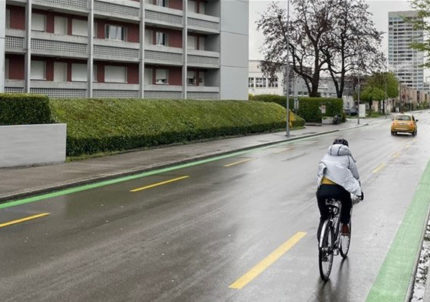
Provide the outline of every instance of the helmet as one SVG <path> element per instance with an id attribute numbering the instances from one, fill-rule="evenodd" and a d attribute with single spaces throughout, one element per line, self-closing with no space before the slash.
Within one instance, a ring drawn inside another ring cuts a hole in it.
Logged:
<path id="1" fill-rule="evenodd" d="M 334 144 L 341 144 L 347 146 L 349 146 L 348 141 L 346 139 L 340 138 L 338 138 L 334 140 L 333 143 Z"/>

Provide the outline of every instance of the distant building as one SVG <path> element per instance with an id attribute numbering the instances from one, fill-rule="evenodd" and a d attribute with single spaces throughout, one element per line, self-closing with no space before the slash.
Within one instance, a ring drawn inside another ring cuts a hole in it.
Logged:
<path id="1" fill-rule="evenodd" d="M 282 66 L 280 71 L 271 79 L 264 75 L 261 69 L 261 65 L 263 61 L 259 60 L 249 60 L 249 66 L 248 89 L 249 94 L 257 95 L 266 94 L 281 95 L 285 95 L 286 90 L 285 81 L 286 83 L 285 74 L 285 66 Z M 289 90 L 291 96 L 295 95 L 300 96 L 308 96 L 308 91 L 304 81 L 301 77 L 296 75 L 294 77 L 291 69 L 290 74 L 290 80 L 289 78 L 290 85 Z"/>
<path id="2" fill-rule="evenodd" d="M 425 89 L 424 82 L 424 68 L 420 66 L 424 63 L 424 54 L 409 47 L 412 42 L 423 42 L 423 31 L 414 29 L 412 24 L 405 22 L 404 18 L 407 17 L 418 19 L 417 11 L 399 11 L 397 12 L 389 12 L 388 29 L 388 60 L 391 71 L 395 73 L 400 83 L 414 89 L 419 90 Z"/>
<path id="3" fill-rule="evenodd" d="M 46 0 L 0 0 L 0 92 L 21 92 L 45 94 L 54 97 L 123 97 L 212 99 L 247 99 L 248 57 L 248 18 L 249 2 L 240 0 L 226 1 L 218 0 Z"/>

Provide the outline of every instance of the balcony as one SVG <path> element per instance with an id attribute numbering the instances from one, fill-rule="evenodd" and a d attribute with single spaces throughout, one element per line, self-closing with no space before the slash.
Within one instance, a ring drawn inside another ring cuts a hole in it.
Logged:
<path id="1" fill-rule="evenodd" d="M 25 51 L 25 31 L 21 30 L 11 29 L 6 29 L 6 31 L 5 48 L 6 52 L 17 53 L 24 53 Z"/>
<path id="2" fill-rule="evenodd" d="M 128 20 L 140 21 L 140 3 L 135 1 L 127 0 L 112 0 L 108 1 L 102 0 L 94 0 L 94 14 L 97 16 L 106 16 L 110 17 L 114 19 L 123 20 Z"/>
<path id="3" fill-rule="evenodd" d="M 220 60 L 219 61 L 220 54 L 217 52 L 206 51 L 198 50 L 188 50 L 188 66 L 191 67 L 212 68 L 219 68 Z"/>
<path id="4" fill-rule="evenodd" d="M 216 34 L 220 33 L 220 18 L 202 14 L 190 13 L 188 15 L 188 29 L 191 31 L 202 33 L 209 33 Z"/>
<path id="5" fill-rule="evenodd" d="M 110 60 L 128 62 L 139 62 L 139 43 L 135 43 L 119 41 L 98 39 L 94 39 L 94 59 L 103 60 Z"/>
<path id="6" fill-rule="evenodd" d="M 165 27 L 172 28 L 183 28 L 183 12 L 180 10 L 172 9 L 158 6 L 145 3 L 145 23 L 148 25 L 152 25 Z"/>
<path id="7" fill-rule="evenodd" d="M 5 92 L 10 93 L 20 93 L 24 92 L 24 80 L 14 80 L 6 79 L 5 82 Z"/>
<path id="8" fill-rule="evenodd" d="M 88 8 L 88 1 L 84 0 L 33 0 L 33 5 L 36 9 L 38 7 L 45 8 L 49 8 L 50 10 L 55 9 L 61 11 L 68 10 L 76 12 L 87 13 L 89 9 Z"/>
<path id="9" fill-rule="evenodd" d="M 145 85 L 144 90 L 145 88 L 145 99 L 178 99 L 182 98 L 182 86 L 166 85 Z"/>
<path id="10" fill-rule="evenodd" d="M 31 93 L 48 95 L 50 97 L 64 98 L 81 97 L 86 97 L 87 82 L 59 82 L 47 81 L 31 80 L 30 87 L 31 85 L 30 91 Z M 24 92 L 24 80 L 8 80 L 8 78 L 5 82 L 5 92 L 13 93 L 20 92 Z"/>
<path id="11" fill-rule="evenodd" d="M 150 64 L 166 65 L 183 66 L 183 50 L 180 48 L 169 47 L 161 46 L 151 45 L 145 47 L 145 64 L 151 63 Z"/>
<path id="12" fill-rule="evenodd" d="M 87 53 L 88 53 L 87 47 L 88 41 L 87 37 L 74 36 L 64 35 L 58 35 L 50 33 L 32 31 L 31 50 L 32 54 L 39 55 L 45 55 L 61 57 L 86 58 L 88 57 Z"/>
<path id="13" fill-rule="evenodd" d="M 201 86 L 189 86 L 187 87 L 188 93 L 188 99 L 210 100 L 218 99 L 220 98 L 219 93 L 219 87 Z"/>
<path id="14" fill-rule="evenodd" d="M 111 83 L 93 83 L 93 97 L 102 98 L 137 98 L 139 95 L 139 84 L 133 84 Z"/>

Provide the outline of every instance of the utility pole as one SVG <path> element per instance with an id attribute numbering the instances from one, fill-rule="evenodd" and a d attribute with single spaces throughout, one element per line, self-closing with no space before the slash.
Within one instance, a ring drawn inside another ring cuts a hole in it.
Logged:
<path id="1" fill-rule="evenodd" d="M 358 107 L 357 120 L 357 124 L 360 124 L 360 73 L 358 73 Z"/>

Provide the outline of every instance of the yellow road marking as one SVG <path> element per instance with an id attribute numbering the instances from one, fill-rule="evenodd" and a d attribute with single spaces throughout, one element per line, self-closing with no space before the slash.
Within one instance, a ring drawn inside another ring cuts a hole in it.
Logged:
<path id="1" fill-rule="evenodd" d="M 30 216 L 15 220 L 7 222 L 0 224 L 0 228 L 6 227 L 12 225 L 24 222 L 35 219 L 43 217 L 48 215 L 51 213 L 42 213 L 38 214 Z"/>
<path id="2" fill-rule="evenodd" d="M 166 184 L 174 182 L 188 178 L 190 177 L 188 176 L 182 176 L 177 178 L 176 178 L 160 182 L 149 185 L 142 187 L 136 188 L 129 191 L 132 192 L 136 192 L 141 191 L 143 190 L 152 188 Z"/>
<path id="3" fill-rule="evenodd" d="M 383 168 L 385 167 L 385 163 L 381 163 L 383 164 L 380 164 L 377 168 L 372 171 L 372 173 L 376 174 L 377 173 Z"/>
<path id="4" fill-rule="evenodd" d="M 246 159 L 239 161 L 224 165 L 224 167 L 229 167 L 243 163 L 253 160 L 250 158 L 248 159 Z"/>
<path id="5" fill-rule="evenodd" d="M 398 158 L 400 156 L 400 152 L 395 152 L 397 153 L 393 154 L 393 158 Z"/>
<path id="6" fill-rule="evenodd" d="M 305 236 L 307 232 L 298 232 L 292 237 L 280 246 L 275 250 L 268 256 L 256 265 L 250 270 L 245 274 L 229 286 L 229 288 L 236 289 L 241 289 L 245 286 L 255 278 L 276 261 L 285 253 L 289 250 Z"/>

